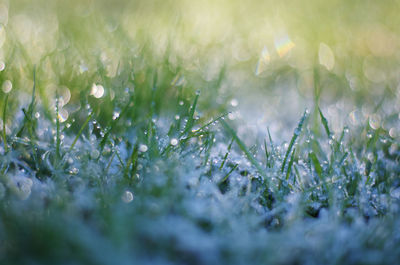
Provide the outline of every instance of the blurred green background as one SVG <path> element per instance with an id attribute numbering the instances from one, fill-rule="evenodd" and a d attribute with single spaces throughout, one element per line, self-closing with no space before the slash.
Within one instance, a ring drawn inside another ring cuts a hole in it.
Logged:
<path id="1" fill-rule="evenodd" d="M 344 124 L 362 122 L 373 119 L 372 125 L 394 127 L 393 136 L 398 134 L 393 124 L 399 120 L 393 113 L 398 113 L 400 68 L 399 1 L 222 1 L 153 1 L 96 1 L 85 0 L 77 1 L 13 0 L 0 3 L 0 55 L 1 65 L 0 80 L 4 92 L 10 91 L 10 112 L 16 106 L 28 103 L 33 85 L 33 70 L 36 65 L 36 87 L 44 115 L 53 117 L 56 93 L 60 95 L 63 112 L 66 118 L 81 109 L 87 102 L 102 115 L 108 115 L 123 104 L 119 101 L 127 90 L 137 93 L 136 103 L 143 105 L 143 114 L 147 113 L 152 99 L 156 98 L 155 111 L 159 113 L 175 106 L 178 98 L 189 99 L 193 90 L 201 89 L 203 109 L 212 109 L 217 112 L 224 108 L 238 107 L 238 111 L 232 119 L 246 119 L 259 113 L 252 126 L 273 120 L 280 122 L 271 130 L 277 132 L 297 119 L 306 106 L 320 105 L 332 121 L 334 130 L 339 131 Z M 391 115 L 392 119 L 386 125 L 383 118 Z M 151 92 L 156 86 L 157 90 L 155 97 Z M 4 99 L 5 93 L 0 93 L 0 100 Z"/>

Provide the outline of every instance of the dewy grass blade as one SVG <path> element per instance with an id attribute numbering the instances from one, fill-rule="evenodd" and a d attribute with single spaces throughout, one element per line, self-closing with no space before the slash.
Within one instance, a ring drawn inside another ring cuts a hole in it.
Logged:
<path id="1" fill-rule="evenodd" d="M 222 162 L 219 168 L 219 170 L 221 170 L 225 164 L 226 161 L 231 149 L 234 139 L 233 137 L 229 145 L 228 146 L 226 154 L 225 154 Z"/>
<path id="2" fill-rule="evenodd" d="M 330 132 L 327 119 L 325 118 L 320 108 L 318 107 L 319 114 L 323 125 L 329 139 L 331 136 L 331 132 Z"/>
<path id="3" fill-rule="evenodd" d="M 323 176 L 322 175 L 323 171 L 320 163 L 315 153 L 311 152 L 309 155 L 314 166 L 314 168 L 318 176 L 321 180 L 323 180 Z"/>
<path id="4" fill-rule="evenodd" d="M 281 168 L 281 172 L 283 173 L 288 157 L 290 154 L 294 145 L 302 130 L 303 125 L 305 121 L 308 116 L 308 111 L 306 110 L 303 115 L 298 124 L 298 125 L 295 130 L 291 140 L 288 148 L 285 155 Z"/>
<path id="5" fill-rule="evenodd" d="M 8 93 L 5 98 L 3 109 L 3 125 L 2 131 L 3 138 L 4 150 L 7 154 L 8 150 L 7 142 L 6 131 L 6 113 L 8 101 L 8 95 L 9 97 Z"/>
<path id="6" fill-rule="evenodd" d="M 84 123 L 81 127 L 74 140 L 70 147 L 68 152 L 71 152 L 72 151 L 80 136 L 83 132 L 83 131 L 91 119 L 94 113 L 95 112 L 91 112 L 89 116 L 87 118 Z"/>
<path id="7" fill-rule="evenodd" d="M 266 163 L 269 168 L 269 154 L 266 140 L 264 138 L 264 148 L 266 159 Z"/>
<path id="8" fill-rule="evenodd" d="M 230 127 L 226 121 L 222 120 L 221 119 L 221 123 L 224 127 L 232 136 L 235 141 L 238 145 L 240 149 L 244 152 L 247 158 L 250 162 L 257 170 L 259 173 L 267 182 L 269 185 L 269 181 L 267 176 L 264 170 L 255 159 L 248 149 L 245 145 L 237 135 L 235 131 Z"/>
<path id="9" fill-rule="evenodd" d="M 294 158 L 296 149 L 294 148 L 289 162 L 287 171 L 286 176 L 286 180 L 288 180 L 290 175 L 292 166 L 294 161 Z"/>
<path id="10" fill-rule="evenodd" d="M 225 182 L 229 177 L 233 171 L 237 168 L 239 164 L 235 164 L 232 168 L 223 178 L 220 182 L 221 183 Z"/>
<path id="11" fill-rule="evenodd" d="M 192 127 L 193 127 L 194 119 L 194 115 L 198 100 L 199 96 L 199 94 L 196 94 L 193 104 L 192 104 L 188 119 L 184 130 L 181 134 L 181 136 L 184 135 L 189 132 Z"/>
<path id="12" fill-rule="evenodd" d="M 101 154 L 104 149 L 105 145 L 110 135 L 110 134 L 118 122 L 125 114 L 129 108 L 131 104 L 131 100 L 129 100 L 129 101 L 125 106 L 121 112 L 116 119 L 111 119 L 109 126 L 107 126 L 107 129 L 100 143 L 100 152 Z"/>
<path id="13" fill-rule="evenodd" d="M 56 163 L 54 164 L 58 164 L 59 160 L 61 156 L 60 151 L 61 142 L 60 133 L 60 125 L 59 108 L 59 96 L 57 91 L 56 100 L 56 154 L 55 159 L 56 157 Z"/>

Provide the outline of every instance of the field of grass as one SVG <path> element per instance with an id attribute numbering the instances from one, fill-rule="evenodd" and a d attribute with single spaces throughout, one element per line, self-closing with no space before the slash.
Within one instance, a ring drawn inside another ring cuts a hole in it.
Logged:
<path id="1" fill-rule="evenodd" d="M 400 78 L 400 3 L 396 1 L 276 1 L 215 1 L 165 0 L 116 1 L 88 0 L 52 1 L 2 0 L 0 8 L 0 264 L 284 264 L 396 264 L 400 258 Z"/>

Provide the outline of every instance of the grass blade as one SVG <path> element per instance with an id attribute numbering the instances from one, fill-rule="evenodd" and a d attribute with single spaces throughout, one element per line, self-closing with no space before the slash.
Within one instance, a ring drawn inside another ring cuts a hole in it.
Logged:
<path id="1" fill-rule="evenodd" d="M 312 151 L 309 155 L 311 159 L 311 161 L 313 164 L 316 172 L 318 176 L 321 180 L 323 179 L 322 174 L 323 171 L 320 163 L 315 153 L 313 152 Z"/>
<path id="2" fill-rule="evenodd" d="M 262 177 L 269 183 L 268 178 L 264 170 L 255 159 L 248 149 L 245 145 L 237 135 L 235 131 L 230 127 L 226 121 L 222 120 L 221 119 L 221 123 L 224 127 L 232 136 L 235 141 L 238 145 L 240 149 L 244 152 L 247 158 L 250 162 L 257 170 Z"/>
<path id="3" fill-rule="evenodd" d="M 231 149 L 234 139 L 232 137 L 232 139 L 229 145 L 228 146 L 226 154 L 225 154 L 222 162 L 219 168 L 220 171 L 223 167 L 226 161 Z"/>
<path id="4" fill-rule="evenodd" d="M 94 113 L 95 112 L 91 112 L 89 116 L 87 118 L 84 123 L 81 127 L 74 140 L 70 147 L 68 152 L 71 152 L 73 149 L 80 136 L 92 117 Z"/>
<path id="5" fill-rule="evenodd" d="M 293 149 L 293 151 L 289 162 L 288 167 L 286 174 L 286 180 L 288 180 L 290 175 L 292 166 L 294 161 L 294 157 L 296 149 Z"/>
<path id="6" fill-rule="evenodd" d="M 323 125 L 326 132 L 329 138 L 331 137 L 331 132 L 330 132 L 327 119 L 325 118 L 320 108 L 318 107 L 319 114 Z"/>
<path id="7" fill-rule="evenodd" d="M 303 115 L 298 124 L 298 125 L 295 130 L 291 140 L 288 148 L 285 155 L 283 163 L 281 168 L 281 172 L 283 173 L 289 154 L 290 154 L 295 143 L 302 130 L 303 125 L 305 121 L 308 116 L 308 111 L 306 110 Z"/>
<path id="8" fill-rule="evenodd" d="M 234 170 L 238 167 L 239 164 L 235 164 L 232 168 L 224 177 L 220 182 L 220 184 L 226 181 Z"/>
<path id="9" fill-rule="evenodd" d="M 8 151 L 7 141 L 6 132 L 6 113 L 8 101 L 8 93 L 5 98 L 3 109 L 3 118 L 2 116 L 3 122 L 3 129 L 2 127 L 3 135 L 3 141 L 5 153 L 9 152 Z"/>
<path id="10" fill-rule="evenodd" d="M 199 94 L 196 94 L 194 101 L 192 105 L 191 110 L 189 114 L 189 117 L 184 130 L 181 134 L 181 136 L 187 134 L 193 126 L 194 120 L 194 115 L 195 111 L 199 96 Z"/>

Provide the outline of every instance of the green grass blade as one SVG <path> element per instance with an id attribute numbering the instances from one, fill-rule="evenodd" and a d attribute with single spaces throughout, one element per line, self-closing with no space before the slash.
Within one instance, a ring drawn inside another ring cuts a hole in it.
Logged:
<path id="1" fill-rule="evenodd" d="M 311 161 L 313 164 L 316 172 L 318 176 L 321 180 L 323 179 L 322 174 L 323 171 L 320 163 L 315 153 L 311 152 L 309 155 L 311 159 Z"/>
<path id="2" fill-rule="evenodd" d="M 270 167 L 269 162 L 269 154 L 267 144 L 265 138 L 264 140 L 264 147 L 266 159 L 266 163 L 268 167 Z"/>
<path id="3" fill-rule="evenodd" d="M 226 181 L 234 170 L 238 167 L 239 164 L 235 164 L 233 168 L 228 172 L 220 182 L 220 184 Z"/>
<path id="4" fill-rule="evenodd" d="M 302 130 L 303 125 L 305 121 L 308 116 L 308 111 L 306 110 L 303 115 L 298 124 L 298 125 L 295 130 L 291 140 L 289 146 L 287 150 L 282 164 L 281 170 L 282 174 L 285 168 L 288 157 L 290 154 L 294 145 Z"/>
<path id="5" fill-rule="evenodd" d="M 94 114 L 94 112 L 91 112 L 89 116 L 87 118 L 84 123 L 81 127 L 74 140 L 70 147 L 68 152 L 71 152 L 73 149 L 80 136 L 83 132 L 83 131 L 91 119 Z"/>
<path id="6" fill-rule="evenodd" d="M 58 162 L 60 158 L 60 147 L 61 143 L 60 134 L 60 125 L 59 108 L 59 97 L 57 92 L 56 109 L 56 163 L 54 164 L 58 164 Z"/>
<path id="7" fill-rule="evenodd" d="M 319 114 L 324 128 L 326 132 L 328 137 L 330 138 L 331 136 L 331 132 L 330 132 L 327 119 L 325 118 L 320 108 L 318 107 Z"/>
<path id="8" fill-rule="evenodd" d="M 8 100 L 9 95 L 7 94 L 5 98 L 3 109 L 3 118 L 2 116 L 3 122 L 3 129 L 2 127 L 3 135 L 3 139 L 4 149 L 7 154 L 8 150 L 7 142 L 6 131 L 6 112 L 7 108 Z"/>
<path id="9" fill-rule="evenodd" d="M 231 149 L 234 139 L 233 137 L 229 145 L 228 146 L 226 154 L 225 154 L 222 162 L 219 168 L 219 170 L 221 170 L 225 164 L 226 161 Z"/>
<path id="10" fill-rule="evenodd" d="M 131 103 L 132 102 L 128 102 L 121 112 L 119 116 L 115 119 L 111 119 L 111 121 L 105 134 L 100 143 L 100 152 L 101 154 L 104 149 L 105 145 L 110 135 L 110 134 L 118 122 L 125 114 L 129 108 Z"/>
<path id="11" fill-rule="evenodd" d="M 288 180 L 291 172 L 292 167 L 294 160 L 295 153 L 296 149 L 294 148 L 289 162 L 288 167 L 286 174 L 286 180 Z"/>
<path id="12" fill-rule="evenodd" d="M 199 94 L 196 94 L 195 98 L 190 111 L 188 120 L 185 127 L 184 131 L 181 134 L 181 136 L 187 134 L 193 126 L 194 120 L 194 115 L 198 100 L 199 96 Z"/>
<path id="13" fill-rule="evenodd" d="M 221 119 L 221 123 L 226 130 L 230 133 L 235 141 L 238 145 L 240 149 L 244 152 L 247 158 L 250 162 L 257 170 L 262 177 L 269 183 L 268 178 L 264 170 L 255 159 L 246 146 L 237 135 L 235 131 L 230 127 L 226 121 L 222 120 Z"/>

